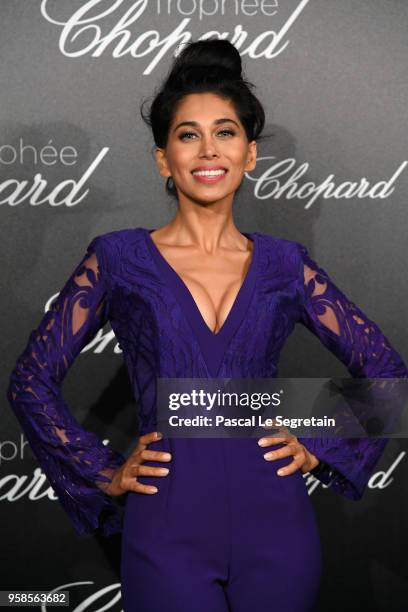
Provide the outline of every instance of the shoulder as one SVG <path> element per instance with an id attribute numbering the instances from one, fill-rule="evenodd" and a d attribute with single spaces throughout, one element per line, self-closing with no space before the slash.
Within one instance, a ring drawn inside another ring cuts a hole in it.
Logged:
<path id="1" fill-rule="evenodd" d="M 257 237 L 261 261 L 269 267 L 272 264 L 287 273 L 291 272 L 295 274 L 299 273 L 300 267 L 303 257 L 307 252 L 306 247 L 297 241 L 265 233 L 261 232 L 255 232 Z"/>
<path id="2" fill-rule="evenodd" d="M 260 232 L 255 232 L 259 238 L 259 242 L 261 243 L 261 249 L 276 251 L 281 257 L 285 257 L 287 259 L 294 259 L 295 262 L 300 265 L 307 265 L 313 268 L 318 268 L 317 264 L 311 256 L 307 247 L 303 243 L 293 240 L 283 238 Z"/>
<path id="3" fill-rule="evenodd" d="M 297 250 L 304 245 L 298 242 L 293 240 L 262 232 L 254 232 L 256 235 L 260 244 L 265 248 L 271 248 L 278 249 L 281 251 L 285 251 L 289 252 L 293 250 Z"/>
<path id="4" fill-rule="evenodd" d="M 141 238 L 143 232 L 143 228 L 139 227 L 133 228 L 125 228 L 121 229 L 113 230 L 100 234 L 96 235 L 91 241 L 103 245 L 108 245 L 121 244 L 125 242 L 131 242 L 137 240 Z"/>
<path id="5" fill-rule="evenodd" d="M 88 249 L 92 249 L 96 254 L 102 269 L 111 270 L 128 255 L 137 253 L 142 245 L 145 243 L 143 233 L 143 228 L 138 227 L 134 228 L 126 228 L 108 231 L 94 236 L 88 245 Z"/>
<path id="6" fill-rule="evenodd" d="M 138 243 L 143 239 L 143 228 L 139 227 L 133 228 L 125 228 L 111 231 L 96 235 L 89 243 L 97 249 L 116 251 L 121 249 L 126 246 L 136 245 Z"/>
<path id="7" fill-rule="evenodd" d="M 270 235 L 265 233 L 255 232 L 258 237 L 261 264 L 266 273 L 274 268 L 287 278 L 296 278 L 303 283 L 312 275 L 318 272 L 321 282 L 328 279 L 328 273 L 310 254 L 308 248 L 302 243 L 297 241 Z"/>

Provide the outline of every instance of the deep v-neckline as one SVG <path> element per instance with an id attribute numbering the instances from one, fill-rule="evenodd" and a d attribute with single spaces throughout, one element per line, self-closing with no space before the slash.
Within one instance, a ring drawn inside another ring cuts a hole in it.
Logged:
<path id="1" fill-rule="evenodd" d="M 247 310 L 255 285 L 257 274 L 258 248 L 257 233 L 240 232 L 253 242 L 252 257 L 243 281 L 225 320 L 219 331 L 215 333 L 211 330 L 205 321 L 189 289 L 183 280 L 162 254 L 150 235 L 155 229 L 142 228 L 151 253 L 156 263 L 162 278 L 173 292 L 190 324 L 192 329 L 198 340 L 208 368 L 212 372 L 212 376 L 216 376 L 224 353 L 232 337 L 237 330 Z"/>

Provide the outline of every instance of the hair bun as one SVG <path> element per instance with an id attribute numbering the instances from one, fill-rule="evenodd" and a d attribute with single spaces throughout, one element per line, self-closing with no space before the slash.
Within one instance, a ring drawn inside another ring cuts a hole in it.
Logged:
<path id="1" fill-rule="evenodd" d="M 173 85 L 177 82 L 184 82 L 188 79 L 192 78 L 204 80 L 221 78 L 242 79 L 242 66 L 241 57 L 238 51 L 229 41 L 218 39 L 212 40 L 205 40 L 187 43 L 182 49 L 180 53 L 175 60 L 170 74 L 168 79 Z"/>

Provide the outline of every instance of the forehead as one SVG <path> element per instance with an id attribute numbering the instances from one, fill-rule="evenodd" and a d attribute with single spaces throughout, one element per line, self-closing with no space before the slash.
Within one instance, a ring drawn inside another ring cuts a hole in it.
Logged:
<path id="1" fill-rule="evenodd" d="M 239 122 L 235 109 L 231 100 L 219 96 L 213 93 L 207 92 L 190 94 L 183 97 L 178 104 L 173 118 L 173 122 L 183 120 L 193 120 L 204 123 L 209 123 L 221 117 L 231 118 Z"/>

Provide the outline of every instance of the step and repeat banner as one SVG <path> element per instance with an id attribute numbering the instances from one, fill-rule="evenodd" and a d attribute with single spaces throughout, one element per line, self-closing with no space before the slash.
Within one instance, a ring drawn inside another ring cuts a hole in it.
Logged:
<path id="1" fill-rule="evenodd" d="M 165 180 L 156 169 L 153 138 L 139 113 L 141 100 L 154 96 L 182 42 L 216 36 L 230 40 L 241 54 L 245 71 L 266 111 L 265 139 L 258 144 L 257 169 L 247 174 L 234 202 L 234 218 L 241 231 L 259 231 L 301 242 L 347 296 L 375 321 L 404 359 L 408 360 L 406 246 L 408 174 L 407 5 L 399 0 L 173 0 L 84 0 L 60 2 L 55 0 L 2 0 L 0 7 L 1 90 L 0 119 L 0 227 L 2 335 L 0 466 L 1 590 L 70 591 L 70 610 L 122 610 L 120 587 L 121 536 L 79 538 L 32 453 L 5 395 L 10 374 L 17 358 L 54 297 L 58 294 L 93 237 L 108 231 L 132 227 L 158 228 L 172 219 L 177 205 L 165 194 Z M 310 475 L 304 479 L 317 514 L 322 542 L 323 574 L 317 611 L 402 611 L 408 608 L 408 565 L 406 560 L 408 489 L 407 439 L 391 439 L 360 502 L 339 496 Z M 63 398 L 80 424 L 127 456 L 137 444 L 137 409 L 119 347 L 108 322 L 102 333 L 80 353 L 64 382 Z M 305 327 L 298 325 L 281 352 L 280 377 L 346 377 L 347 369 Z"/>

